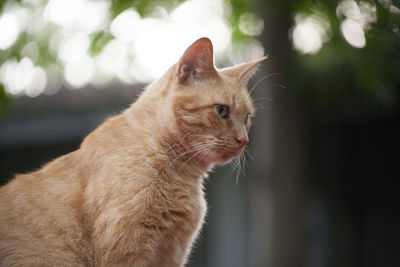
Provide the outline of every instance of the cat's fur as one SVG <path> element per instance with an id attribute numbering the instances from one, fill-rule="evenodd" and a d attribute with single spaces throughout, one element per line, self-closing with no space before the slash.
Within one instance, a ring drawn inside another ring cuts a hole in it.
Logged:
<path id="1" fill-rule="evenodd" d="M 206 38 L 201 38 L 188 48 L 178 63 L 172 66 L 159 80 L 148 86 L 133 105 L 121 114 L 106 121 L 85 138 L 79 149 L 56 159 L 34 172 L 17 176 L 0 190 L 0 266 L 183 266 L 201 226 L 206 212 L 206 204 L 203 194 L 202 181 L 214 163 L 225 163 L 241 153 L 247 141 L 248 122 L 245 116 L 254 114 L 254 109 L 245 85 L 261 60 L 218 71 L 213 67 L 213 52 L 211 42 Z M 215 104 L 222 104 L 229 107 L 229 117 L 221 118 Z"/>

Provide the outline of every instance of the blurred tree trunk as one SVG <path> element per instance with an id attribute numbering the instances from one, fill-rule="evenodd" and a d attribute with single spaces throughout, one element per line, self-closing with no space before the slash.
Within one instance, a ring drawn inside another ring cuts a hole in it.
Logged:
<path id="1" fill-rule="evenodd" d="M 286 89 L 283 89 L 280 85 L 284 86 L 290 65 L 292 51 L 288 38 L 288 32 L 290 25 L 290 9 L 291 1 L 287 0 L 278 1 L 264 0 L 257 0 L 259 15 L 263 17 L 265 26 L 262 41 L 266 53 L 269 57 L 261 74 L 273 74 L 263 82 L 256 91 L 254 98 L 271 98 L 271 103 L 262 102 L 267 108 L 258 111 L 252 138 L 257 147 L 252 150 L 255 159 L 253 163 L 250 190 L 251 196 L 251 216 L 250 221 L 252 230 L 250 252 L 251 266 L 281 267 L 304 266 L 304 247 L 301 229 L 302 225 L 301 217 L 302 187 L 301 183 L 300 144 L 301 120 L 295 100 L 289 99 Z"/>

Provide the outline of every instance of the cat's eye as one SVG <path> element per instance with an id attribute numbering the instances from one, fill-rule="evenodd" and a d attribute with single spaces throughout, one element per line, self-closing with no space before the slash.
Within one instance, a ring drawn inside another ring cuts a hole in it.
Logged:
<path id="1" fill-rule="evenodd" d="M 248 124 L 250 120 L 250 114 L 247 114 L 245 118 L 245 125 L 249 125 Z"/>
<path id="2" fill-rule="evenodd" d="M 215 104 L 214 107 L 214 108 L 219 116 L 222 118 L 227 119 L 229 115 L 229 108 L 227 106 L 219 104 Z"/>

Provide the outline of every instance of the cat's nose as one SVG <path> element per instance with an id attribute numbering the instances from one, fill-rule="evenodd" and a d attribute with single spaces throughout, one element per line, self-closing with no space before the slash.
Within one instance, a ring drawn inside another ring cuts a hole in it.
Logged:
<path id="1" fill-rule="evenodd" d="M 237 142 L 239 146 L 239 148 L 241 148 L 245 146 L 248 142 L 248 138 L 246 137 L 235 137 L 235 139 Z"/>

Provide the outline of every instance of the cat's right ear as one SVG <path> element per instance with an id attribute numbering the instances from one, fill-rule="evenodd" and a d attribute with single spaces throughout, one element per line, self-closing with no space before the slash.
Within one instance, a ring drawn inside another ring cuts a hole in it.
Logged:
<path id="1" fill-rule="evenodd" d="M 228 68 L 221 70 L 221 73 L 236 78 L 238 78 L 241 83 L 245 85 L 246 85 L 248 81 L 255 73 L 262 62 L 267 59 L 267 55 L 257 60 L 242 64 Z"/>
<path id="2" fill-rule="evenodd" d="M 207 38 L 201 38 L 194 42 L 191 46 L 187 48 L 183 55 L 180 59 L 178 63 L 177 73 L 180 84 L 186 82 L 190 80 L 197 80 L 197 81 L 210 78 L 216 75 L 217 73 L 214 67 L 213 60 L 213 47 L 211 41 Z"/>

